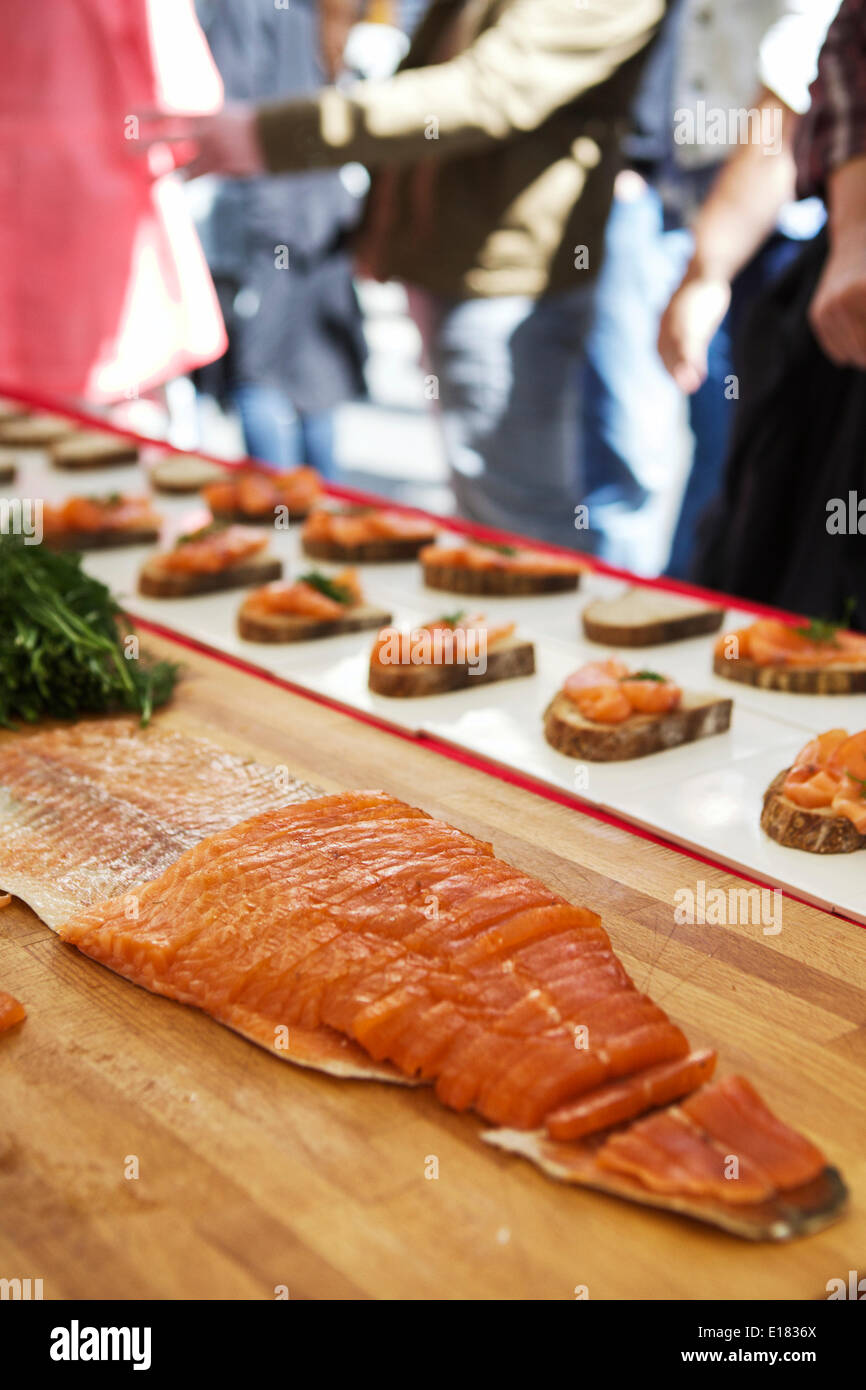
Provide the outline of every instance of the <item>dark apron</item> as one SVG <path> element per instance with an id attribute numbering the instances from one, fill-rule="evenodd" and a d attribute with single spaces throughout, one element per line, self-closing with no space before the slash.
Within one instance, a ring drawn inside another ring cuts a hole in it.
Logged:
<path id="1" fill-rule="evenodd" d="M 833 499 L 848 506 L 866 498 L 866 372 L 835 366 L 824 354 L 810 329 L 807 313 L 827 255 L 826 232 L 808 244 L 802 255 L 755 303 L 742 336 L 738 369 L 740 397 L 722 498 L 701 524 L 695 580 L 706 586 L 811 616 L 841 620 L 848 601 L 855 603 L 849 625 L 866 631 L 866 507 L 861 519 L 864 530 L 835 534 L 831 528 Z"/>

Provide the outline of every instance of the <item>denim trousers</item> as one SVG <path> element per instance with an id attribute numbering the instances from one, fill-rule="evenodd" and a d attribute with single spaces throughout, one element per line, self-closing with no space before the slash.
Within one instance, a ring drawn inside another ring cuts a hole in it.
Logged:
<path id="1" fill-rule="evenodd" d="M 464 516 L 495 528 L 515 532 L 578 549 L 592 550 L 596 540 L 574 508 L 582 501 L 583 483 L 579 446 L 581 366 L 592 313 L 593 283 L 585 282 L 569 290 L 535 299 L 525 296 L 462 299 L 448 298 L 412 288 L 409 307 L 422 335 L 430 378 L 428 393 L 435 398 L 457 505 Z"/>
<path id="2" fill-rule="evenodd" d="M 246 450 L 250 456 L 284 470 L 305 463 L 315 467 L 325 478 L 334 476 L 334 414 L 331 410 L 308 414 L 299 413 L 283 390 L 269 385 L 248 383 L 235 386 L 230 393 L 230 398 L 240 417 Z"/>

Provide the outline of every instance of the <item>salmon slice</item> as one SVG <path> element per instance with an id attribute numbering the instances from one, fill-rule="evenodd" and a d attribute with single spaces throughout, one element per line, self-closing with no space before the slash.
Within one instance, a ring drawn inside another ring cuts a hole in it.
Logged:
<path id="1" fill-rule="evenodd" d="M 7 992 L 0 990 L 0 1033 L 8 1030 L 26 1019 L 26 1009 L 17 999 Z"/>
<path id="2" fill-rule="evenodd" d="M 351 607 L 362 602 L 362 594 L 356 571 L 345 570 L 334 577 L 330 584 L 338 597 L 332 597 L 311 582 L 311 578 L 324 578 L 319 576 L 308 576 L 295 582 L 275 581 L 250 592 L 244 602 L 248 611 L 269 614 L 289 614 L 325 620 L 340 620 Z"/>
<path id="3" fill-rule="evenodd" d="M 807 809 L 829 808 L 838 816 L 850 819 L 859 833 L 866 833 L 866 730 L 849 736 L 845 729 L 833 729 L 810 741 L 797 755 L 785 778 L 782 789 L 785 796 L 796 804 Z"/>
<path id="4" fill-rule="evenodd" d="M 847 776 L 860 782 L 866 782 L 866 731 L 860 731 L 835 743 L 827 758 L 826 765 L 829 770 Z"/>
<path id="5" fill-rule="evenodd" d="M 546 1121 L 547 1129 L 552 1138 L 560 1140 L 575 1140 L 634 1118 L 651 1109 L 665 1105 L 695 1090 L 710 1079 L 715 1067 L 717 1055 L 713 1050 L 705 1050 L 671 1062 L 662 1063 L 635 1074 L 618 1083 L 604 1086 L 548 1114 Z"/>
<path id="6" fill-rule="evenodd" d="M 866 662 L 866 635 L 837 628 L 824 637 L 811 628 L 793 625 L 777 619 L 765 618 L 758 620 L 746 628 L 720 636 L 715 645 L 715 654 L 729 659 L 748 659 L 762 666 L 818 667 L 836 664 L 857 665 Z"/>
<path id="7" fill-rule="evenodd" d="M 419 560 L 422 564 L 433 563 L 450 567 L 477 570 L 507 570 L 517 573 L 542 574 L 555 573 L 580 574 L 587 568 L 585 561 L 579 558 L 533 550 L 529 548 L 483 544 L 479 542 L 452 546 L 428 546 L 419 553 Z"/>
<path id="8" fill-rule="evenodd" d="M 380 792 L 340 794 L 271 811 L 212 836 L 138 891 L 138 916 L 131 921 L 117 900 L 93 908 L 62 927 L 63 938 L 145 988 L 202 1009 L 225 1023 L 243 1015 L 248 1035 L 265 1040 L 282 1028 L 330 1028 L 411 1077 L 430 1078 L 444 1102 L 460 1110 L 472 1106 L 490 1119 L 519 1126 L 537 1126 L 548 1110 L 622 1073 L 626 1056 L 637 1070 L 688 1050 L 683 1034 L 632 983 L 617 961 L 595 913 L 573 906 L 493 856 L 489 845 Z M 588 1047 L 574 1045 L 583 1014 L 561 1008 L 564 960 L 579 974 L 581 936 L 590 948 L 593 1008 Z M 546 946 L 533 963 L 531 950 Z"/>
<path id="9" fill-rule="evenodd" d="M 250 519 L 261 520 L 272 516 L 277 506 L 287 506 L 290 512 L 307 512 L 322 496 L 321 482 L 315 470 L 308 466 L 301 466 L 279 475 L 270 476 L 252 471 L 242 471 L 233 478 L 208 485 L 202 489 L 202 498 L 214 514 L 230 514 L 239 513 Z"/>
<path id="10" fill-rule="evenodd" d="M 609 1136 L 595 1154 L 598 1167 L 635 1178 L 652 1191 L 670 1194 L 689 1194 L 738 1205 L 760 1202 L 815 1180 L 827 1164 L 818 1148 L 775 1117 L 746 1079 L 734 1075 L 702 1087 L 676 1106 L 650 1115 Z"/>
<path id="11" fill-rule="evenodd" d="M 433 664 L 458 665 L 464 662 L 473 649 L 490 652 L 509 640 L 514 634 L 517 625 L 513 622 L 494 626 L 488 623 L 482 613 L 469 616 L 438 619 L 406 631 L 400 631 L 389 625 L 379 630 L 371 652 L 371 663 L 378 666 L 385 665 L 417 666 Z"/>
<path id="12" fill-rule="evenodd" d="M 351 547 L 370 541 L 382 539 L 425 539 L 430 537 L 434 529 L 430 521 L 388 509 L 378 510 L 374 509 L 353 514 L 323 510 L 311 512 L 304 526 L 303 535 L 306 540 L 326 540 L 342 546 Z"/>
<path id="13" fill-rule="evenodd" d="M 774 1195 L 774 1186 L 748 1160 L 738 1159 L 735 1164 L 727 1149 L 691 1123 L 681 1110 L 674 1109 L 653 1114 L 610 1136 L 598 1151 L 595 1160 L 601 1169 L 633 1177 L 652 1191 L 667 1194 L 683 1194 L 716 1200 L 731 1205 L 749 1205 L 768 1200 Z"/>
<path id="14" fill-rule="evenodd" d="M 620 682 L 620 687 L 634 712 L 658 714 L 667 712 L 678 707 L 681 701 L 682 691 L 680 687 L 668 678 L 658 679 L 651 675 L 638 675 L 628 676 Z"/>
<path id="15" fill-rule="evenodd" d="M 43 531 L 48 538 L 62 535 L 67 532 L 98 534 L 102 530 L 136 530 L 159 529 L 162 520 L 153 508 L 147 496 L 125 496 L 89 497 L 76 495 L 68 498 L 60 505 L 43 504 Z"/>
<path id="16" fill-rule="evenodd" d="M 678 707 L 682 696 L 682 689 L 669 679 L 648 671 L 630 672 L 624 663 L 615 658 L 602 662 L 587 663 L 568 676 L 563 687 L 563 692 L 576 706 L 585 719 L 604 724 L 622 723 L 635 714 L 664 714 Z"/>
<path id="17" fill-rule="evenodd" d="M 160 558 L 164 569 L 172 573 L 207 574 L 218 573 L 263 551 L 267 544 L 267 536 L 251 528 L 237 525 L 224 526 L 214 524 L 179 540 L 174 550 L 163 553 Z"/>
<path id="18" fill-rule="evenodd" d="M 783 1191 L 803 1184 L 816 1177 L 825 1165 L 825 1157 L 812 1143 L 779 1120 L 769 1109 L 752 1085 L 742 1076 L 730 1076 L 695 1093 L 680 1106 L 687 1116 L 731 1152 L 738 1153 L 761 1172 L 774 1187 Z"/>

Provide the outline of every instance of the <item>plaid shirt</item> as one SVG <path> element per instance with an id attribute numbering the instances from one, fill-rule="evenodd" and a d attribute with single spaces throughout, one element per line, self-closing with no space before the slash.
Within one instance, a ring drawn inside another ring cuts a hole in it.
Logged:
<path id="1" fill-rule="evenodd" d="M 823 195 L 827 176 L 838 166 L 859 155 L 866 155 L 866 0 L 844 0 L 830 28 L 819 58 L 818 75 L 811 87 L 811 108 L 802 119 L 797 135 L 798 191 L 800 196 Z"/>

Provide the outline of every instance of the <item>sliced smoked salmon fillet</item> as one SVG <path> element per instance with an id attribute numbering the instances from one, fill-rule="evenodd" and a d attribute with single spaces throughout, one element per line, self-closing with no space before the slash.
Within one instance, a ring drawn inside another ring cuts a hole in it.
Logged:
<path id="1" fill-rule="evenodd" d="M 392 1063 L 408 1076 L 433 1080 L 441 1100 L 456 1109 L 474 1108 L 490 1120 L 519 1127 L 535 1127 L 550 1109 L 625 1073 L 686 1055 L 687 1040 L 658 1007 L 637 991 L 615 956 L 596 914 L 569 904 L 549 889 L 494 857 L 490 845 L 381 792 L 332 795 L 271 811 L 212 836 L 186 854 L 137 894 L 137 917 L 131 920 L 119 900 L 96 906 L 63 925 L 61 935 L 89 955 L 146 988 L 202 1009 L 232 1027 L 242 1010 L 247 1035 L 266 1041 L 281 1029 L 326 1027 L 363 1046 L 376 1061 Z M 584 994 L 573 989 L 584 958 L 588 964 Z"/>
<path id="2" fill-rule="evenodd" d="M 17 999 L 7 992 L 0 990 L 0 1033 L 8 1030 L 15 1026 L 26 1018 L 26 1009 Z"/>

